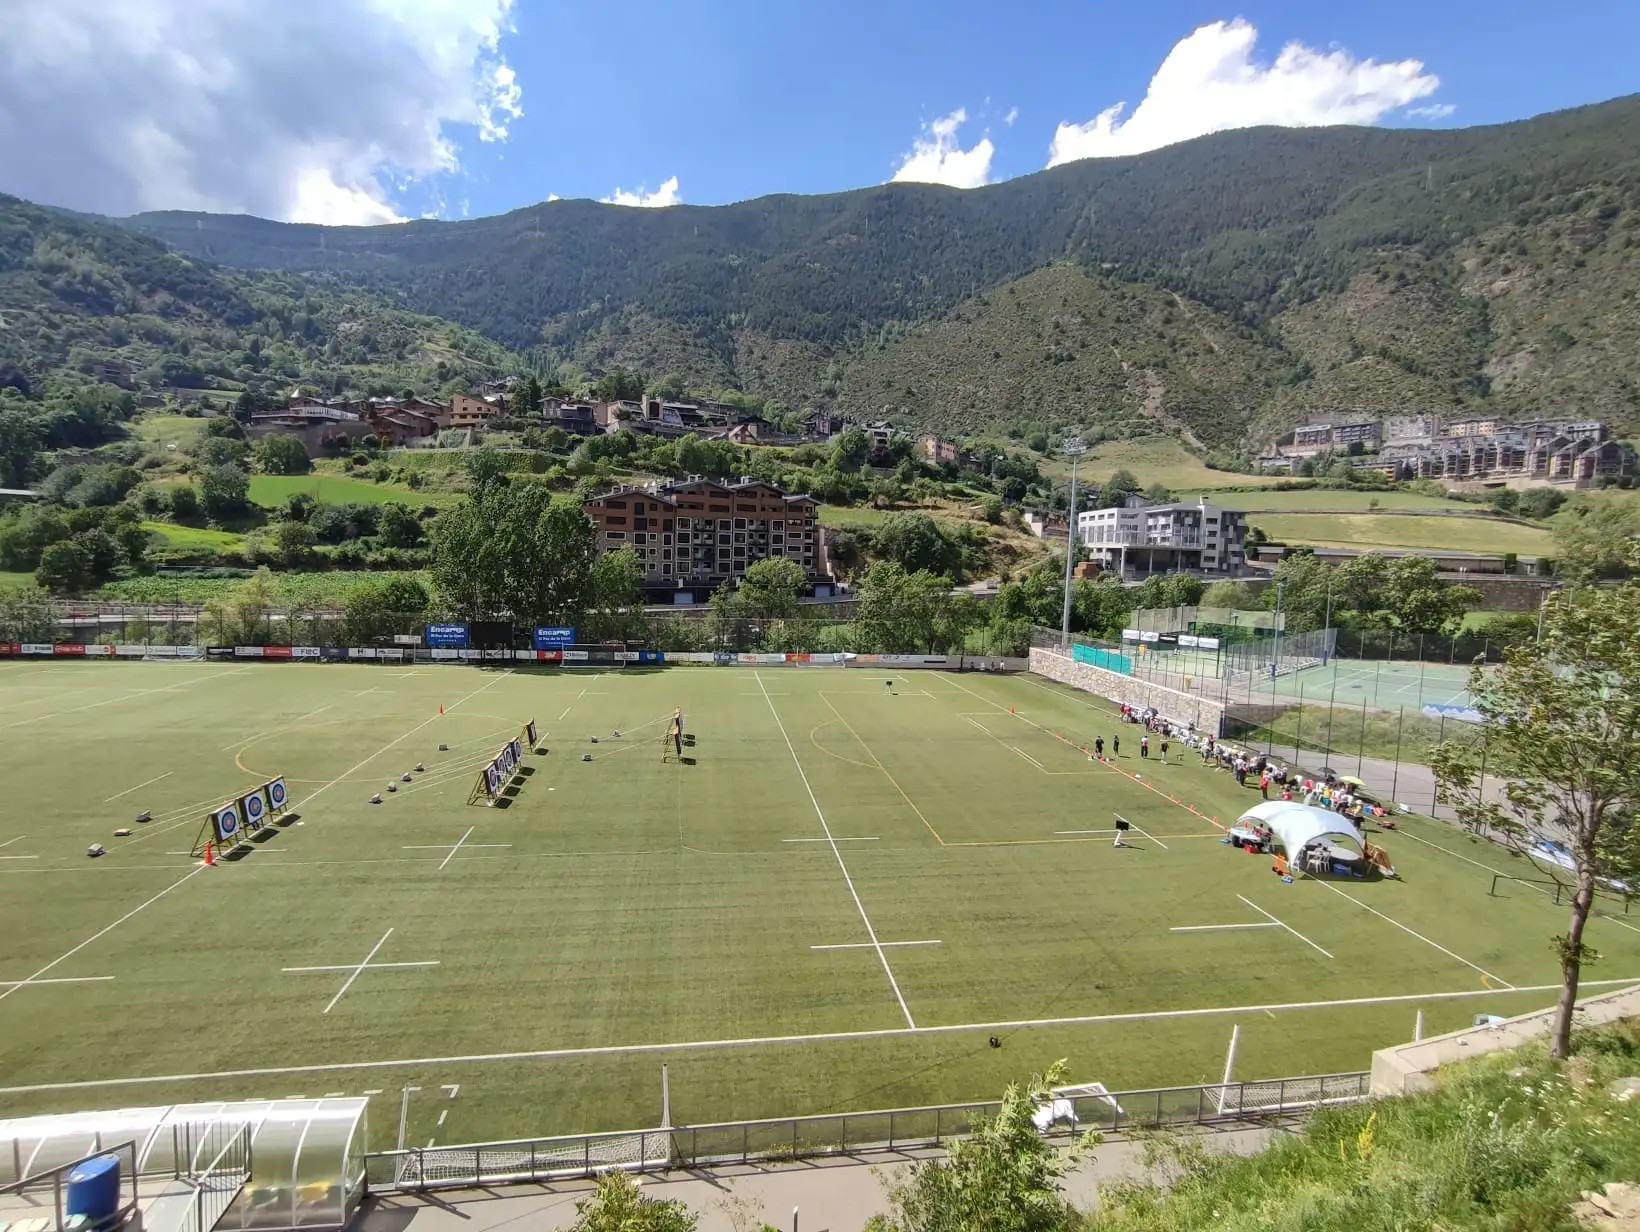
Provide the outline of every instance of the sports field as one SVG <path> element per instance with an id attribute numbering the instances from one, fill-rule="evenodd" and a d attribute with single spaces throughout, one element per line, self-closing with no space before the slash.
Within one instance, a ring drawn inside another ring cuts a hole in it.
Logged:
<path id="1" fill-rule="evenodd" d="M 1298 671 L 1286 671 L 1272 680 L 1262 674 L 1250 679 L 1244 671 L 1223 688 L 1224 699 L 1231 701 L 1250 701 L 1273 694 L 1279 698 L 1395 710 L 1404 707 L 1415 709 L 1427 704 L 1468 706 L 1468 665 L 1335 658 L 1324 664 L 1315 664 Z M 1226 665 L 1222 652 L 1187 649 L 1150 649 L 1134 656 L 1135 675 L 1167 684 L 1169 675 L 1198 679 L 1212 696 L 1214 686 L 1205 682 L 1223 677 Z"/>
<path id="2" fill-rule="evenodd" d="M 675 1123 L 993 1097 L 1005 1081 L 1066 1056 L 1078 1078 L 1120 1089 L 1219 1078 L 1231 1025 L 1242 1027 L 1238 1077 L 1364 1068 L 1373 1047 L 1407 1038 L 1420 1007 L 1432 1032 L 1550 1003 L 1562 912 L 1532 885 L 1488 897 L 1493 868 L 1510 859 L 1431 822 L 1382 836 L 1405 880 L 1281 883 L 1263 861 L 1220 845 L 1217 825 L 1257 799 L 1223 772 L 1138 758 L 1138 729 L 1126 726 L 1115 766 L 1090 762 L 1077 745 L 1117 731 L 1109 706 L 1030 677 L 889 673 L 884 670 L 677 668 L 613 675 L 387 666 L 22 662 L 0 666 L 0 1099 L 10 1111 L 128 1106 L 195 1098 L 379 1093 L 371 1141 L 391 1146 L 400 1087 L 414 1085 L 409 1139 L 415 1144 L 658 1125 L 661 1064 L 669 1065 Z M 239 860 L 204 868 L 188 854 L 208 805 L 282 774 L 299 817 Z M 506 809 L 466 805 L 476 768 L 533 717 L 544 735 Z M 1600 980 L 1640 983 L 1640 918 L 1595 921 Z M 697 738 L 692 764 L 661 760 L 658 736 L 676 706 Z M 1117 814 L 1136 826 L 1128 849 L 1110 845 Z"/>

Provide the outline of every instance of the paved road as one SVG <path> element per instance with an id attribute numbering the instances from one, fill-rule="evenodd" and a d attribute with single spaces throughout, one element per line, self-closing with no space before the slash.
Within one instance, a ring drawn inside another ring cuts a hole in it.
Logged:
<path id="1" fill-rule="evenodd" d="M 713 1171 L 660 1174 L 643 1178 L 643 1192 L 649 1197 L 679 1199 L 701 1215 L 700 1232 L 748 1232 L 766 1222 L 790 1230 L 796 1207 L 800 1232 L 856 1232 L 871 1215 L 885 1211 L 883 1180 L 902 1174 L 917 1158 L 901 1152 L 862 1158 L 851 1157 L 791 1164 L 732 1167 Z M 514 1186 L 370 1200 L 354 1228 L 359 1232 L 525 1232 L 548 1232 L 569 1227 L 575 1217 L 577 1204 L 592 1188 L 586 1181 L 537 1186 Z M 1067 1178 L 1067 1196 L 1084 1209 L 1095 1203 L 1100 1182 L 1143 1176 L 1142 1143 L 1112 1139 Z M 1246 1154 L 1262 1149 L 1276 1130 L 1248 1129 L 1209 1133 L 1210 1149 Z"/>

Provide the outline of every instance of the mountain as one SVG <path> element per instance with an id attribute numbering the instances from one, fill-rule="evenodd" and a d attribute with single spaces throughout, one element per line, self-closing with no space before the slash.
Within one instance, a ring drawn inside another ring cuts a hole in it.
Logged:
<path id="1" fill-rule="evenodd" d="M 1131 158 L 1079 162 L 972 191 L 900 183 L 820 197 L 774 196 L 728 206 L 641 210 L 576 201 L 546 203 L 490 219 L 331 229 L 180 212 L 137 215 L 121 225 L 221 265 L 321 275 L 334 285 L 367 289 L 406 309 L 446 317 L 509 346 L 591 374 L 621 363 L 701 389 L 737 388 L 796 405 L 827 403 L 861 414 L 889 413 L 952 431 L 1095 420 L 1134 428 L 1168 427 L 1227 450 L 1321 412 L 1370 413 L 1442 408 L 1601 415 L 1629 428 L 1640 422 L 1635 297 L 1640 284 L 1640 95 L 1510 124 L 1459 130 L 1255 129 L 1222 133 Z"/>
<path id="2" fill-rule="evenodd" d="M 0 385 L 40 395 L 56 379 L 119 360 L 145 385 L 223 389 L 232 395 L 249 386 L 273 395 L 300 383 L 331 389 L 437 387 L 453 379 L 479 380 L 517 369 L 522 361 L 502 344 L 447 321 L 412 313 L 363 288 L 290 273 L 228 270 L 180 253 L 160 242 L 108 223 L 0 196 L 0 374 Z"/>

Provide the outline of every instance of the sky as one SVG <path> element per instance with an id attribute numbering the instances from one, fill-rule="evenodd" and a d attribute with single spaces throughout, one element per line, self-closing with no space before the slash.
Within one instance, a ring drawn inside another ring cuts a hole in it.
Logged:
<path id="1" fill-rule="evenodd" d="M 906 178 L 969 189 L 1073 160 L 1133 154 L 1234 126 L 1348 124 L 1436 127 L 1500 122 L 1640 91 L 1640 4 L 1633 0 L 1375 0 L 1344 5 L 1305 0 L 1152 0 L 1142 4 L 1062 0 L 784 0 L 0 0 L 0 193 L 114 216 L 154 209 L 197 209 L 334 225 L 491 215 L 553 198 L 592 198 L 634 208 L 726 203 L 774 193 L 824 193 Z"/>

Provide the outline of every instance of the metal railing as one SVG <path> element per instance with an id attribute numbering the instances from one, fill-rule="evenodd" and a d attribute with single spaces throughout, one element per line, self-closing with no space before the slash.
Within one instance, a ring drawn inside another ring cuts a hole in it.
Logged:
<path id="1" fill-rule="evenodd" d="M 366 1155 L 366 1187 L 377 1193 L 540 1181 L 589 1176 L 608 1170 L 651 1171 L 938 1147 L 974 1132 L 977 1120 L 997 1115 L 1000 1101 L 982 1102 L 711 1124 L 672 1128 L 371 1152 Z M 1079 1130 L 1115 1131 L 1214 1124 L 1294 1116 L 1322 1107 L 1361 1101 L 1369 1095 L 1369 1074 L 1363 1071 L 1336 1074 L 1072 1096 Z"/>
<path id="2" fill-rule="evenodd" d="M 172 1127 L 177 1179 L 192 1189 L 191 1211 L 193 1232 L 207 1232 L 215 1227 L 250 1179 L 252 1171 L 252 1126 L 248 1122 L 235 1125 L 214 1121 L 204 1125 L 180 1125 Z M 214 1147 L 214 1153 L 203 1167 L 196 1170 L 195 1161 Z"/>
<path id="3" fill-rule="evenodd" d="M 79 1165 L 112 1154 L 123 1155 L 120 1178 L 121 1201 L 111 1221 L 112 1226 L 123 1225 L 138 1205 L 137 1143 L 134 1139 L 98 1148 L 91 1154 L 40 1171 L 0 1187 L 0 1196 L 14 1194 L 29 1198 L 49 1188 L 51 1192 L 51 1227 L 54 1232 L 62 1232 L 69 1226 L 70 1218 L 65 1206 L 65 1178 Z M 123 1196 L 129 1187 L 129 1200 Z"/>

